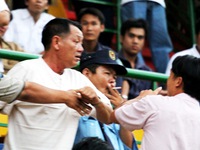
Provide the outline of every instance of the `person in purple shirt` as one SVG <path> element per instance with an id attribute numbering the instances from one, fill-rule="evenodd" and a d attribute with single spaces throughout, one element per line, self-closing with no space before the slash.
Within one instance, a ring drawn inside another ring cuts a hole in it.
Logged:
<path id="1" fill-rule="evenodd" d="M 200 93 L 199 95 L 200 87 L 200 59 L 190 55 L 185 55 L 183 56 L 178 56 L 173 62 L 171 72 L 167 82 L 167 86 L 168 96 L 158 95 L 161 89 L 159 88 L 154 91 L 150 90 L 145 90 L 141 91 L 139 96 L 132 100 L 127 101 L 121 106 L 114 110 L 111 114 L 110 122 L 119 123 L 123 125 L 127 129 L 131 131 L 138 129 L 144 129 L 144 135 L 142 141 L 141 150 L 181 150 L 200 150 L 200 141 L 199 143 L 200 135 Z"/>

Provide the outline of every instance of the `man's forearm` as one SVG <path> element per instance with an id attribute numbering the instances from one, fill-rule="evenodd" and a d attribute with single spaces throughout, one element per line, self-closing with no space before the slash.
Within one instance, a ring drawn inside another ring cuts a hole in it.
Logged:
<path id="1" fill-rule="evenodd" d="M 17 98 L 23 101 L 38 103 L 65 103 L 66 101 L 65 97 L 66 93 L 65 91 L 56 90 L 45 87 L 36 83 L 30 82 L 26 82 L 24 88 L 20 94 Z"/>
<path id="2" fill-rule="evenodd" d="M 97 119 L 103 123 L 104 123 L 108 124 L 110 121 L 110 115 L 112 112 L 113 111 L 111 107 L 108 106 L 102 102 L 99 103 L 95 105 L 92 105 L 95 107 L 97 114 Z"/>

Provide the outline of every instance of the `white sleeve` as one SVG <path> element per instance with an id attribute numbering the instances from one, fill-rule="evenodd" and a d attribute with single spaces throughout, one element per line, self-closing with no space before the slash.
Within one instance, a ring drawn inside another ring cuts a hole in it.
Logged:
<path id="1" fill-rule="evenodd" d="M 10 103 L 14 100 L 15 100 L 18 95 L 20 94 L 24 87 L 24 82 L 20 80 L 18 80 L 14 78 L 8 77 L 10 76 L 5 76 L 4 78 L 0 79 L 0 100 L 5 102 Z"/>

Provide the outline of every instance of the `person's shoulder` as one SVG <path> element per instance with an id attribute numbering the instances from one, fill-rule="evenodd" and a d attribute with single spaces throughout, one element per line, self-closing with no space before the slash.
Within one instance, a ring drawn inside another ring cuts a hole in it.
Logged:
<path id="1" fill-rule="evenodd" d="M 186 49 L 176 53 L 172 56 L 172 59 L 177 57 L 180 56 L 187 55 L 191 55 L 192 51 L 192 49 L 193 51 L 195 47 L 191 47 L 193 48 Z"/>
<path id="2" fill-rule="evenodd" d="M 66 72 L 64 73 L 71 73 L 79 75 L 81 75 L 83 74 L 75 69 L 71 68 L 67 68 L 63 70 Z"/>
<path id="3" fill-rule="evenodd" d="M 148 71 L 152 71 L 152 70 L 146 63 L 142 63 L 137 61 L 135 67 L 135 69 L 143 70 Z"/>
<path id="4" fill-rule="evenodd" d="M 24 9 L 16 9 L 11 11 L 11 12 L 13 16 L 14 17 L 18 16 L 19 18 L 22 14 L 22 16 L 29 11 L 26 10 L 28 9 L 22 8 Z"/>
<path id="5" fill-rule="evenodd" d="M 80 71 L 78 71 L 75 69 L 70 68 L 66 68 L 65 70 L 64 68 L 64 74 L 70 75 L 78 79 L 77 80 L 79 79 L 80 81 L 82 78 L 82 80 L 86 78 L 87 80 L 87 77 L 83 75 Z"/>
<path id="6" fill-rule="evenodd" d="M 111 50 L 111 48 L 109 46 L 103 45 L 102 46 L 104 49 Z"/>
<path id="7" fill-rule="evenodd" d="M 44 20 L 48 20 L 49 21 L 55 18 L 56 17 L 48 13 L 44 12 L 41 14 L 41 18 Z"/>
<path id="8" fill-rule="evenodd" d="M 20 69 L 21 70 L 25 70 L 26 72 L 26 73 L 31 70 L 33 70 L 38 68 L 38 66 L 41 66 L 41 62 L 40 64 L 39 59 L 27 59 L 29 60 L 24 60 L 17 63 L 9 72 L 15 70 L 13 71 Z"/>
<path id="9" fill-rule="evenodd" d="M 148 95 L 143 98 L 142 99 L 143 103 L 153 108 L 155 108 L 153 107 L 159 108 L 159 106 L 165 106 L 169 104 L 169 105 L 174 102 L 175 97 L 174 96 L 170 96 L 154 95 Z"/>
<path id="10" fill-rule="evenodd" d="M 102 44 L 99 42 L 98 42 L 97 46 L 97 50 L 111 50 L 111 48 L 107 46 Z"/>
<path id="11" fill-rule="evenodd" d="M 42 62 L 40 58 L 36 59 L 32 59 L 24 60 L 18 63 L 19 64 L 23 66 L 32 67 L 36 65 L 43 63 Z"/>

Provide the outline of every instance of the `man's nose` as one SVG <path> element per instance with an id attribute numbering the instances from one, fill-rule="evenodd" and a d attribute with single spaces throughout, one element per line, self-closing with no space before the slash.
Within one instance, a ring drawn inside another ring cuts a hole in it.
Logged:
<path id="1" fill-rule="evenodd" d="M 81 43 L 77 44 L 77 47 L 78 51 L 81 51 L 81 53 L 84 49 Z"/>

